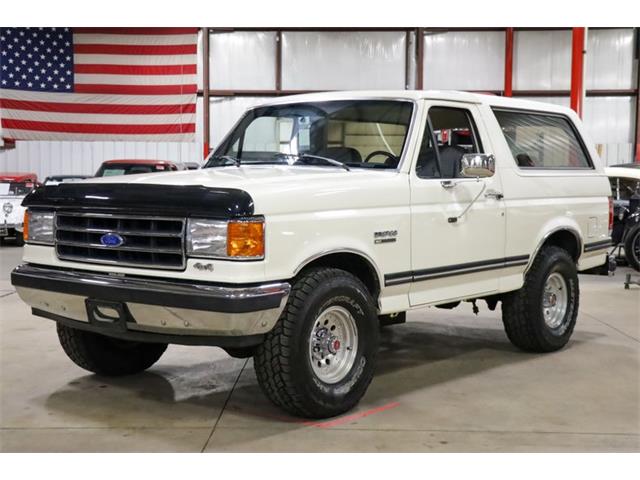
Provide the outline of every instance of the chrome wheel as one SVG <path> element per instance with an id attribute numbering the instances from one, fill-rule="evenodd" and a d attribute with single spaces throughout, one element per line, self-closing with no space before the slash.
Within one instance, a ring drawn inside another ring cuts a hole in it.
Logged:
<path id="1" fill-rule="evenodd" d="M 568 306 L 569 294 L 566 282 L 563 276 L 557 272 L 553 272 L 547 279 L 544 288 L 542 309 L 546 325 L 553 330 L 558 329 L 564 322 Z"/>
<path id="2" fill-rule="evenodd" d="M 329 384 L 335 384 L 345 378 L 353 366 L 356 359 L 358 343 L 356 321 L 346 308 L 339 306 L 331 306 L 319 314 L 312 329 L 309 341 L 309 355 L 312 368 L 316 376 L 323 382 Z"/>

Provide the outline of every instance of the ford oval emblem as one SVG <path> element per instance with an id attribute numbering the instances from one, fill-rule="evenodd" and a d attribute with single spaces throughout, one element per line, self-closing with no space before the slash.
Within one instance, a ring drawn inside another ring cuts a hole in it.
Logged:
<path id="1" fill-rule="evenodd" d="M 121 246 L 124 242 L 124 238 L 117 234 L 113 233 L 108 233 L 103 235 L 100 239 L 101 244 L 107 247 L 117 247 Z"/>

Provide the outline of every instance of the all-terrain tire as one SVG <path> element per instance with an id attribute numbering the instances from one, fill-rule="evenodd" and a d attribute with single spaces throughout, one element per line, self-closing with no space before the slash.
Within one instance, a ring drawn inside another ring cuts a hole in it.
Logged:
<path id="1" fill-rule="evenodd" d="M 167 348 L 167 344 L 154 343 L 134 342 L 117 339 L 69 327 L 59 323 L 57 323 L 57 331 L 60 343 L 68 357 L 75 363 L 82 368 L 97 374 L 108 376 L 121 376 L 134 374 L 145 370 L 153 365 L 161 356 Z"/>
<path id="2" fill-rule="evenodd" d="M 254 365 L 259 384 L 265 394 L 273 403 L 294 415 L 309 418 L 325 418 L 341 414 L 355 406 L 364 394 L 373 377 L 379 341 L 379 328 L 375 302 L 363 283 L 353 275 L 345 271 L 333 268 L 319 268 L 303 272 L 294 283 L 286 306 L 275 327 L 266 336 L 266 340 L 255 350 Z M 357 340 L 351 348 L 355 348 L 355 358 L 352 365 L 344 377 L 334 382 L 328 383 L 315 374 L 310 351 L 312 332 L 317 332 L 319 316 L 331 308 L 340 308 L 351 314 L 357 333 Z"/>
<path id="3" fill-rule="evenodd" d="M 625 257 L 629 265 L 630 266 L 637 271 L 640 271 L 640 223 L 638 223 L 627 232 L 624 245 Z"/>
<path id="4" fill-rule="evenodd" d="M 506 333 L 512 344 L 525 351 L 532 352 L 550 352 L 558 350 L 566 345 L 575 327 L 579 304 L 579 287 L 576 264 L 566 250 L 556 246 L 546 246 L 539 251 L 525 277 L 523 288 L 508 294 L 503 298 L 502 307 L 502 318 Z M 567 304 L 566 311 L 559 325 L 554 327 L 550 326 L 545 320 L 544 309 L 545 284 L 551 275 L 557 273 L 563 278 L 567 291 Z"/>

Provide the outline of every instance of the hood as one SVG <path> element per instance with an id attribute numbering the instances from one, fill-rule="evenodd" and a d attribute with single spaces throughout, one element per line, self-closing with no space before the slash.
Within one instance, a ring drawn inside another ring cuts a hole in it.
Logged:
<path id="1" fill-rule="evenodd" d="M 246 165 L 240 167 L 232 166 L 174 172 L 141 174 L 128 176 L 96 178 L 74 183 L 76 185 L 89 183 L 112 184 L 151 185 L 172 187 L 187 186 L 202 186 L 207 188 L 240 190 L 248 193 L 254 201 L 254 213 L 261 214 L 285 212 L 290 213 L 331 208 L 336 200 L 344 209 L 344 202 L 347 197 L 353 209 L 358 206 L 359 192 L 363 190 L 370 192 L 381 188 L 390 181 L 390 178 L 407 177 L 394 170 L 372 170 L 353 168 L 349 171 L 336 167 L 292 166 L 286 165 Z"/>

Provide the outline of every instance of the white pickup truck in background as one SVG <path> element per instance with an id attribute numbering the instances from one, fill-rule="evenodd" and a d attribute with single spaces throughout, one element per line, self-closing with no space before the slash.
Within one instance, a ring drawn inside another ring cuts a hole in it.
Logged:
<path id="1" fill-rule="evenodd" d="M 0 242 L 4 242 L 5 238 L 13 238 L 17 246 L 24 246 L 23 231 L 23 222 L 25 210 L 22 203 L 26 195 L 37 186 L 37 175 L 33 173 L 0 173 L 0 204 L 2 207 L 0 214 Z"/>
<path id="2" fill-rule="evenodd" d="M 82 368 L 105 375 L 133 374 L 151 366 L 171 343 L 221 346 L 234 356 L 253 356 L 258 380 L 265 394 L 276 404 L 297 415 L 316 418 L 336 415 L 357 405 L 374 375 L 380 325 L 402 321 L 407 310 L 429 306 L 452 308 L 462 302 L 484 300 L 492 310 L 501 303 L 504 326 L 512 344 L 527 351 L 551 352 L 567 344 L 576 323 L 579 301 L 578 271 L 608 268 L 612 215 L 611 191 L 597 155 L 578 117 L 570 110 L 553 105 L 459 92 L 400 91 L 324 93 L 284 98 L 248 110 L 200 170 L 102 178 L 38 189 L 25 199 L 29 218 L 23 264 L 13 272 L 12 283 L 34 314 L 57 321 L 60 341 L 67 355 Z"/>

